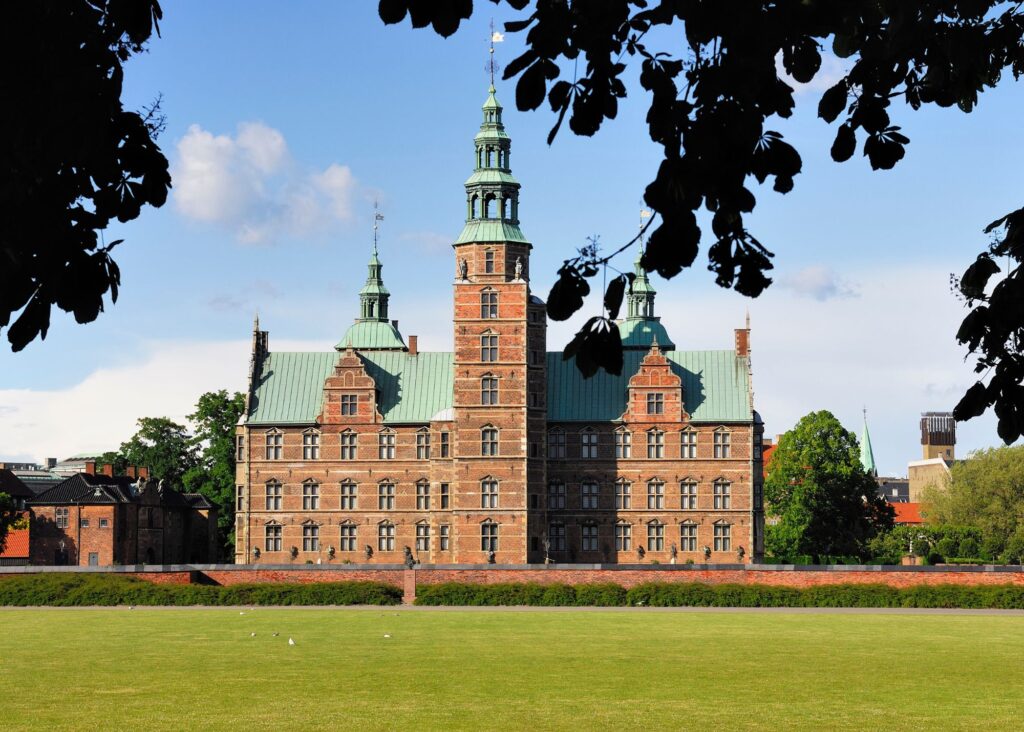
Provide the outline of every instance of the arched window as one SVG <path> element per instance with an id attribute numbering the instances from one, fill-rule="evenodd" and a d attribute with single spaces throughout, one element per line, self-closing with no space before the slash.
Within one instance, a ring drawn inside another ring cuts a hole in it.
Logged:
<path id="1" fill-rule="evenodd" d="M 274 428 L 267 431 L 265 437 L 265 458 L 268 460 L 278 460 L 282 458 L 283 446 L 283 435 L 278 429 Z"/>
<path id="2" fill-rule="evenodd" d="M 498 293 L 489 287 L 481 291 L 481 319 L 496 319 L 498 316 Z"/>
<path id="3" fill-rule="evenodd" d="M 394 551 L 395 545 L 395 525 L 389 521 L 385 521 L 378 524 L 378 551 Z"/>
<path id="4" fill-rule="evenodd" d="M 495 202 L 495 198 L 494 194 L 485 194 L 484 199 L 484 204 L 483 219 L 490 219 L 494 218 Z M 490 153 L 488 153 L 489 157 Z"/>
<path id="5" fill-rule="evenodd" d="M 488 456 L 493 456 L 498 454 L 498 429 L 491 425 L 485 425 L 481 430 L 481 455 Z"/>
<path id="6" fill-rule="evenodd" d="M 485 374 L 481 379 L 481 405 L 498 405 L 498 378 L 491 374 Z"/>
<path id="7" fill-rule="evenodd" d="M 315 460 L 319 459 L 320 432 L 315 429 L 308 429 L 303 432 L 303 460 Z"/>
<path id="8" fill-rule="evenodd" d="M 481 203 L 479 195 L 474 194 L 471 198 L 471 216 L 473 219 L 477 219 L 481 218 Z"/>
<path id="9" fill-rule="evenodd" d="M 480 481 L 481 489 L 481 508 L 498 508 L 498 481 L 489 476 Z"/>
<path id="10" fill-rule="evenodd" d="M 387 428 L 378 433 L 378 441 L 379 453 L 378 457 L 382 460 L 395 458 L 396 442 L 396 435 L 393 429 Z"/>
<path id="11" fill-rule="evenodd" d="M 630 431 L 623 426 L 615 430 L 615 455 L 616 459 L 627 459 L 631 457 L 632 436 Z"/>
<path id="12" fill-rule="evenodd" d="M 480 345 L 481 361 L 486 362 L 496 362 L 498 359 L 498 335 L 487 329 L 480 337 Z"/>

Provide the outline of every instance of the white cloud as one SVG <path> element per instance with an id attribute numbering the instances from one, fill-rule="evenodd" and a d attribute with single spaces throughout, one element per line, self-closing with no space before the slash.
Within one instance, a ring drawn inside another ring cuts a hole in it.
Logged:
<path id="1" fill-rule="evenodd" d="M 823 301 L 839 297 L 855 297 L 857 293 L 854 287 L 842 279 L 831 269 L 822 265 L 810 265 L 794 273 L 780 276 L 777 280 L 778 286 L 791 291 L 799 295 L 812 298 L 819 301 Z"/>
<path id="2" fill-rule="evenodd" d="M 334 162 L 322 171 L 304 169 L 293 160 L 284 137 L 280 131 L 258 122 L 240 123 L 236 136 L 216 135 L 194 124 L 178 143 L 173 175 L 174 183 L 173 194 L 178 211 L 187 218 L 219 225 L 232 230 L 239 241 L 248 244 L 268 243 L 283 237 L 308 235 L 323 231 L 332 225 L 352 220 L 352 198 L 360 186 L 349 167 Z"/>
<path id="3" fill-rule="evenodd" d="M 811 92 L 823 92 L 835 85 L 847 74 L 852 65 L 850 61 L 841 59 L 830 53 L 824 51 L 821 55 L 822 59 L 820 68 L 811 81 L 805 84 L 797 81 L 786 72 L 783 63 L 783 55 L 780 50 L 775 59 L 777 75 L 793 88 L 796 94 Z"/>

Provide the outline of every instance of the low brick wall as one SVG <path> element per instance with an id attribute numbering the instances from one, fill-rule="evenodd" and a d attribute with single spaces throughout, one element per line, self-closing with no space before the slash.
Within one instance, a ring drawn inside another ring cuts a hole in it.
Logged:
<path id="1" fill-rule="evenodd" d="M 403 575 L 406 569 L 403 565 L 363 565 L 321 566 L 297 568 L 292 566 L 237 566 L 227 565 L 198 569 L 199 581 L 220 585 L 231 585 L 243 583 L 263 583 L 278 582 L 301 583 L 359 581 L 370 581 L 383 583 L 403 588 Z"/>

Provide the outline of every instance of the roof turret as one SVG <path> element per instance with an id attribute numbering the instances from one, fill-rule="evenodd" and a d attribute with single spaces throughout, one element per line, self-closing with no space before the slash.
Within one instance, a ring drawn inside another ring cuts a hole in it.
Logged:
<path id="1" fill-rule="evenodd" d="M 377 248 L 377 223 L 384 217 L 375 213 L 374 241 L 368 268 L 367 280 L 359 293 L 360 299 L 360 315 L 335 347 L 339 351 L 349 347 L 359 350 L 405 350 L 406 346 L 397 327 L 397 321 L 388 321 L 388 309 L 390 293 L 384 285 L 382 277 L 382 267 Z"/>
<path id="2" fill-rule="evenodd" d="M 619 323 L 620 337 L 625 350 L 647 350 L 655 343 L 663 350 L 674 350 L 675 346 L 664 327 L 660 322 L 660 318 L 654 315 L 654 303 L 656 292 L 649 280 L 647 273 L 641 265 L 643 251 L 641 247 L 634 264 L 634 278 L 627 296 L 627 318 Z"/>

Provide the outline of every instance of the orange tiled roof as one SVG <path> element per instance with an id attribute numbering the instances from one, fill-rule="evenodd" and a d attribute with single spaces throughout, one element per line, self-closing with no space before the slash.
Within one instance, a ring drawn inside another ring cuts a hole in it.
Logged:
<path id="1" fill-rule="evenodd" d="M 29 528 L 23 529 L 13 529 L 8 531 L 5 547 L 2 553 L 0 553 L 0 558 L 27 558 L 29 555 Z"/>
<path id="2" fill-rule="evenodd" d="M 911 503 L 895 503 L 891 504 L 895 511 L 895 524 L 922 524 L 924 521 L 920 513 L 920 503 Z"/>

